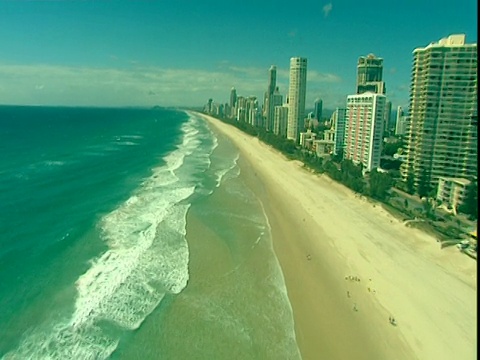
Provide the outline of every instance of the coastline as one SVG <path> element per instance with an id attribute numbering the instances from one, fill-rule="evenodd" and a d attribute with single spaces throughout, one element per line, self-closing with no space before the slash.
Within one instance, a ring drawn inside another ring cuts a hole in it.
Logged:
<path id="1" fill-rule="evenodd" d="M 416 229 L 407 227 L 380 207 L 358 198 L 348 189 L 325 176 L 313 174 L 265 144 L 233 127 L 207 115 L 196 113 L 208 121 L 213 128 L 227 136 L 239 148 L 241 155 L 239 162 L 244 178 L 263 203 L 272 229 L 273 245 L 282 269 L 294 315 L 297 342 L 303 359 L 343 359 L 347 358 L 364 359 L 469 359 L 476 355 L 476 262 L 450 249 L 441 249 L 434 238 Z M 389 316 L 394 316 L 399 324 L 393 327 L 389 322 Z M 360 280 L 350 280 L 349 275 Z"/>

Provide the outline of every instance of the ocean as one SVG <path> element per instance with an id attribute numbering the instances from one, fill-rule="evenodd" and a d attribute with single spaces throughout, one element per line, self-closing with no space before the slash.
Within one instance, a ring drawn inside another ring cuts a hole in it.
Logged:
<path id="1" fill-rule="evenodd" d="M 280 266 L 273 250 L 269 224 L 261 203 L 242 179 L 237 149 L 224 137 L 211 131 L 206 121 L 192 112 L 168 108 L 79 108 L 0 106 L 0 359 L 301 359 L 295 338 L 293 316 Z"/>

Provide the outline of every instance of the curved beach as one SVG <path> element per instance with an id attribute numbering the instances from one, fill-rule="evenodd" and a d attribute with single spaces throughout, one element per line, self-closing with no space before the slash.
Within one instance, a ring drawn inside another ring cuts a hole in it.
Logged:
<path id="1" fill-rule="evenodd" d="M 477 308 L 476 303 L 476 261 L 451 248 L 441 249 L 436 239 L 418 230 L 407 227 L 384 210 L 323 175 L 313 174 L 294 161 L 290 161 L 277 151 L 239 130 L 212 117 L 202 115 L 214 130 L 224 134 L 239 148 L 241 155 L 239 162 L 244 178 L 263 203 L 272 229 L 273 244 L 283 272 L 294 315 L 296 337 L 303 359 L 476 359 Z M 389 323 L 389 317 L 395 317 L 396 325 Z"/>

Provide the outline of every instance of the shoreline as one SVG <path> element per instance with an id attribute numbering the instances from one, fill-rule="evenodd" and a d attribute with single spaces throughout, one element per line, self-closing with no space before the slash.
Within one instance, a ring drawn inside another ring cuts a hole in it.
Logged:
<path id="1" fill-rule="evenodd" d="M 332 359 L 354 358 L 359 359 L 451 359 L 468 359 L 476 354 L 476 263 L 462 254 L 441 249 L 435 239 L 419 230 L 407 227 L 381 207 L 359 198 L 350 190 L 325 176 L 313 174 L 260 141 L 217 119 L 198 113 L 211 124 L 213 128 L 227 136 L 240 150 L 239 164 L 244 178 L 263 203 L 271 226 L 273 246 L 283 272 L 294 315 L 296 337 L 303 359 L 327 358 Z M 397 326 L 391 325 L 388 320 L 391 315 L 398 321 Z M 359 280 L 350 280 L 350 276 Z"/>
<path id="2" fill-rule="evenodd" d="M 255 183 L 259 176 L 244 173 L 242 175 L 248 184 L 262 201 L 271 227 L 273 247 L 283 272 L 288 295 L 293 310 L 296 338 L 303 359 L 345 359 L 349 358 L 362 359 L 383 359 L 387 356 L 374 340 L 374 336 L 361 318 L 363 311 L 367 307 L 361 298 L 349 299 L 346 294 L 345 286 L 352 285 L 346 283 L 343 276 L 339 277 L 329 262 L 330 249 L 312 245 L 312 239 L 325 237 L 325 233 L 308 234 L 309 226 L 304 224 L 310 220 L 297 218 L 286 222 L 283 211 L 288 204 L 279 204 L 278 199 L 279 194 Z M 240 158 L 239 164 L 242 170 L 251 165 L 247 160 Z M 362 311 L 357 312 L 353 311 L 353 304 Z M 357 352 L 362 348 L 362 354 Z M 379 336 L 380 332 L 374 331 Z M 351 289 L 352 295 L 355 289 Z"/>

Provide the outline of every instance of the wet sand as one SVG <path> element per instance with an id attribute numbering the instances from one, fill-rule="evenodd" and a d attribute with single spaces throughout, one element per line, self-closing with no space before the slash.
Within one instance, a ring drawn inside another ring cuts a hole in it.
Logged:
<path id="1" fill-rule="evenodd" d="M 476 261 L 451 248 L 441 249 L 436 239 L 416 229 L 407 227 L 384 210 L 323 175 L 314 174 L 303 168 L 299 162 L 288 160 L 277 151 L 233 127 L 213 118 L 205 116 L 214 129 L 228 136 L 241 152 L 240 163 L 242 174 L 252 189 L 263 202 L 272 230 L 274 248 L 281 265 L 294 315 L 296 337 L 303 359 L 471 359 L 476 358 L 476 288 Z M 389 324 L 389 316 L 395 317 L 397 326 Z"/>

